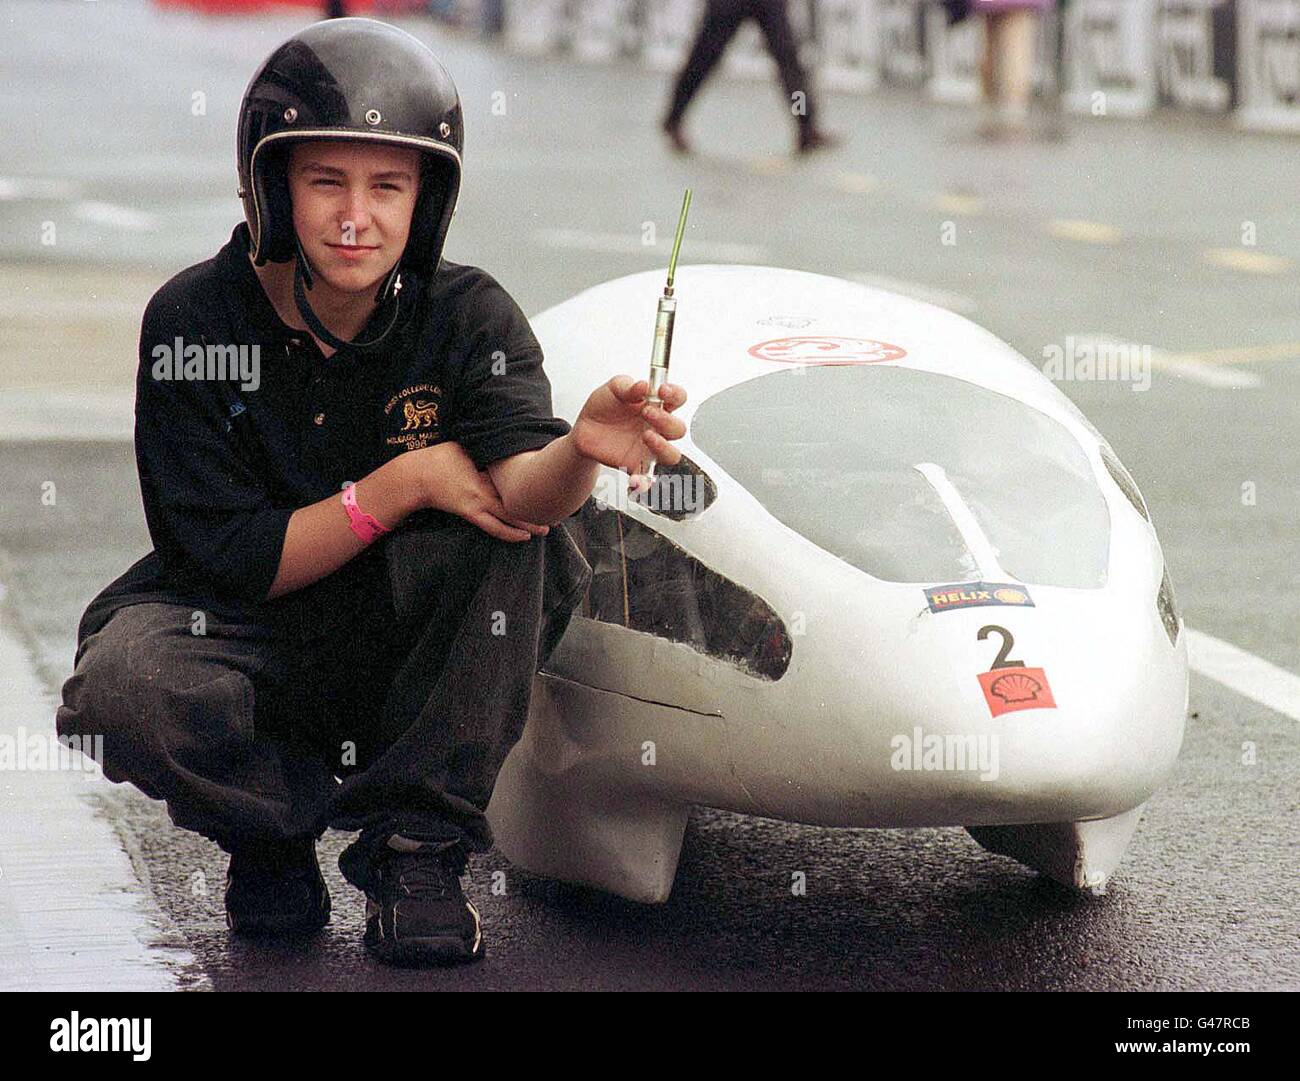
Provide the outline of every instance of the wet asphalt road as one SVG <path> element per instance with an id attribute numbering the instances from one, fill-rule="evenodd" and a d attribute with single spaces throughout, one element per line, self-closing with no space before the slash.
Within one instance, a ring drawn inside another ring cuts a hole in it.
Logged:
<path id="1" fill-rule="evenodd" d="M 442 53 L 461 86 L 467 117 L 466 181 L 447 256 L 489 268 L 531 314 L 598 281 L 663 264 L 665 245 L 638 250 L 644 221 L 669 235 L 683 185 L 695 187 L 689 261 L 751 261 L 891 280 L 948 294 L 1032 359 L 1070 334 L 1101 333 L 1181 353 L 1300 343 L 1300 223 L 1294 216 L 1296 141 L 1238 134 L 1219 122 L 1177 118 L 1107 124 L 1070 122 L 1064 143 L 991 148 L 969 136 L 970 113 L 926 105 L 909 93 L 826 98 L 826 122 L 848 135 L 846 148 L 812 162 L 786 163 L 788 131 L 774 88 L 717 84 L 702 99 L 689 129 L 703 148 L 694 160 L 670 157 L 653 130 L 665 81 L 645 72 L 524 58 L 411 23 Z M 160 909 L 159 939 L 186 943 L 198 960 L 181 985 L 219 989 L 502 988 L 1248 989 L 1300 986 L 1300 918 L 1296 914 L 1297 722 L 1194 674 L 1187 736 L 1175 776 L 1150 806 L 1107 897 L 1078 899 L 1003 858 L 986 854 L 960 830 L 854 831 L 805 827 L 696 809 L 669 904 L 650 908 L 532 878 L 493 855 L 476 861 L 471 889 L 488 932 L 489 960 L 467 972 L 395 972 L 373 963 L 359 947 L 363 903 L 332 863 L 348 837 L 328 834 L 321 855 L 336 907 L 331 927 L 311 941 L 272 947 L 229 942 L 221 913 L 224 858 L 212 844 L 172 829 L 163 808 L 124 788 L 102 785 L 99 800 Z M 291 17 L 203 22 L 134 5 L 14 3 L 0 13 L 14 42 L 0 86 L 7 117 L 24 101 L 44 122 L 20 126 L 3 171 L 49 181 L 42 190 L 0 198 L 0 264 L 40 287 L 9 297 L 63 346 L 44 354 L 40 336 L 0 344 L 8 385 L 38 388 L 79 359 L 66 353 L 79 273 L 157 282 L 218 248 L 238 219 L 233 163 L 233 111 L 254 63 L 299 23 Z M 1232 364 L 1259 377 L 1257 386 L 1228 390 L 1157 370 L 1146 394 L 1115 384 L 1061 384 L 1119 451 L 1150 503 L 1187 624 L 1300 673 L 1295 536 L 1299 367 L 1278 349 L 1277 360 Z M 129 443 L 52 439 L 0 443 L 0 578 L 25 617 L 22 631 L 46 683 L 56 689 L 70 670 L 76 621 L 87 599 L 148 548 Z M 1244 221 L 1256 224 L 1260 249 L 1291 262 L 1273 272 L 1225 268 L 1206 254 L 1237 245 Z M 1062 237 L 1056 220 L 1102 222 L 1118 232 L 1113 243 Z M 58 507 L 33 514 L 34 493 L 47 478 L 58 481 Z M 129 386 L 130 355 L 95 380 Z M 36 239 L 41 221 L 59 221 L 59 244 L 43 248 Z M 129 305 L 100 335 L 129 338 Z M 807 896 L 791 895 L 791 872 L 807 873 Z M 134 211 L 142 217 L 84 210 L 88 202 Z M 505 92 L 506 116 L 491 114 L 492 92 Z M 944 222 L 956 223 L 956 246 L 940 243 Z M 1257 503 L 1241 505 L 1242 483 L 1256 485 Z M 1256 744 L 1256 764 L 1242 764 L 1242 742 Z M 191 115 L 195 92 L 205 94 L 206 115 Z M 492 892 L 493 870 L 504 870 L 505 894 Z"/>

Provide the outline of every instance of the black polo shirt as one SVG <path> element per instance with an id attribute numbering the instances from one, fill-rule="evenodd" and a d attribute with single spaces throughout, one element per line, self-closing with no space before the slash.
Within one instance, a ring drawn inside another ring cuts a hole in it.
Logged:
<path id="1" fill-rule="evenodd" d="M 135 449 L 145 515 L 155 549 L 102 591 L 83 617 L 82 635 L 92 633 L 120 606 L 154 600 L 174 600 L 235 618 L 291 616 L 296 619 L 338 594 L 348 567 L 367 564 L 364 554 L 315 584 L 268 602 L 263 599 L 275 576 L 292 511 L 336 493 L 403 452 L 448 440 L 457 441 L 480 468 L 515 454 L 541 448 L 570 428 L 554 415 L 540 346 L 513 298 L 484 270 L 443 260 L 431 282 L 402 282 L 397 322 L 380 351 L 366 355 L 345 347 L 326 359 L 308 333 L 287 327 L 274 310 L 248 259 L 248 226 L 241 223 L 215 258 L 184 270 L 158 290 L 143 313 L 136 392 Z"/>

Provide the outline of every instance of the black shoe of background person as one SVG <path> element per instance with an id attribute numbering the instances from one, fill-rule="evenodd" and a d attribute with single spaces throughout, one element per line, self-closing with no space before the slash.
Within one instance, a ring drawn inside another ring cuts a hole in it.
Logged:
<path id="1" fill-rule="evenodd" d="M 383 962 L 396 965 L 451 965 L 477 961 L 485 955 L 480 914 L 463 893 L 459 877 L 467 871 L 467 857 L 464 849 L 457 843 L 436 847 L 395 835 L 388 841 L 388 849 L 372 869 L 372 887 L 367 892 L 365 947 Z"/>
<path id="2" fill-rule="evenodd" d="M 314 838 L 304 837 L 281 843 L 251 843 L 232 850 L 226 881 L 225 902 L 227 926 L 232 933 L 251 936 L 305 934 L 320 930 L 329 921 L 331 909 L 330 897 L 316 858 Z"/>
<path id="3" fill-rule="evenodd" d="M 666 120 L 661 124 L 661 129 L 668 138 L 672 149 L 675 153 L 683 155 L 691 153 L 691 148 L 682 131 L 680 124 Z"/>
<path id="4" fill-rule="evenodd" d="M 805 154 L 824 149 L 833 149 L 842 143 L 842 136 L 821 130 L 816 130 L 805 134 L 801 134 L 798 145 L 798 153 Z"/>

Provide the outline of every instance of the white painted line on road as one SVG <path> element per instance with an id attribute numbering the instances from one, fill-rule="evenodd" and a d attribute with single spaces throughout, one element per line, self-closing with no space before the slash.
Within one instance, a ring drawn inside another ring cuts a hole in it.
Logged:
<path id="1" fill-rule="evenodd" d="M 155 215 L 132 208 L 96 201 L 82 201 L 75 204 L 73 210 L 75 216 L 84 221 L 126 231 L 144 232 L 157 230 L 159 219 Z"/>
<path id="2" fill-rule="evenodd" d="M 60 201 L 74 198 L 80 193 L 80 186 L 75 181 L 53 178 L 33 178 L 0 176 L 0 202 L 23 200 L 53 200 Z"/>
<path id="3" fill-rule="evenodd" d="M 0 318 L 38 320 L 60 319 L 75 322 L 99 321 L 112 319 L 139 324 L 149 294 L 141 300 L 75 294 L 65 296 L 50 293 L 46 288 L 25 289 L 21 294 L 0 293 Z"/>
<path id="4" fill-rule="evenodd" d="M 644 254 L 666 263 L 670 247 L 669 243 L 649 245 L 642 243 L 639 230 L 622 233 L 597 232 L 573 229 L 547 229 L 535 233 L 535 239 L 546 246 L 608 253 L 635 253 Z M 685 245 L 692 260 L 707 259 L 744 263 L 766 260 L 768 251 L 764 246 L 696 239 L 689 237 Z"/>
<path id="5" fill-rule="evenodd" d="M 1193 670 L 1228 687 L 1237 693 L 1292 719 L 1300 721 L 1300 677 L 1238 647 L 1186 626 L 1188 639 L 1189 661 Z"/>
<path id="6" fill-rule="evenodd" d="M 932 203 L 933 207 L 941 212 L 967 216 L 978 216 L 982 214 L 984 209 L 983 199 L 973 194 L 954 192 L 947 192 L 934 195 Z"/>
<path id="7" fill-rule="evenodd" d="M 1260 375 L 1253 372 L 1222 368 L 1213 363 L 1208 363 L 1192 356 L 1166 352 L 1153 349 L 1151 355 L 1152 366 L 1171 372 L 1181 377 L 1210 386 L 1225 389 L 1247 389 L 1260 386 L 1263 381 Z"/>
<path id="8" fill-rule="evenodd" d="M 978 302 L 973 298 L 914 281 L 869 273 L 852 273 L 847 276 L 852 280 L 869 286 L 893 292 L 925 302 L 965 315 L 974 314 L 978 309 Z"/>
<path id="9" fill-rule="evenodd" d="M 788 158 L 777 154 L 751 161 L 751 169 L 755 174 L 763 176 L 784 176 L 790 172 L 791 164 Z"/>
<path id="10" fill-rule="evenodd" d="M 128 390 L 64 387 L 19 388 L 0 387 L 0 442 L 57 441 L 132 441 L 134 432 L 134 391 Z"/>
<path id="11" fill-rule="evenodd" d="M 9 629 L 10 612 L 0 613 L 0 738 L 7 746 L 0 770 L 0 991 L 175 990 L 177 966 L 194 963 L 189 952 L 149 945 L 159 939 L 159 926 L 152 921 L 153 902 L 140 884 L 109 823 L 96 815 L 82 794 L 109 783 L 98 773 L 78 769 L 24 768 L 39 764 L 36 747 L 46 747 L 54 732 L 55 701 L 40 683 L 26 650 Z M 68 756 L 64 766 L 82 761 L 76 752 L 62 752 Z"/>
<path id="12" fill-rule="evenodd" d="M 1207 263 L 1228 269 L 1257 274 L 1281 274 L 1290 270 L 1294 264 L 1287 258 L 1267 253 L 1241 248 L 1209 249 L 1202 254 Z"/>
<path id="13" fill-rule="evenodd" d="M 1284 341 L 1253 346 L 1231 347 L 1220 349 L 1200 351 L 1183 355 L 1202 361 L 1218 364 L 1254 363 L 1266 361 L 1289 360 L 1300 360 L 1300 341 Z"/>
<path id="14" fill-rule="evenodd" d="M 873 176 L 869 174 L 856 172 L 845 172 L 837 175 L 834 182 L 835 186 L 845 192 L 860 194 L 873 192 L 880 186 L 880 182 Z"/>
<path id="15" fill-rule="evenodd" d="M 1182 354 L 1154 348 L 1150 349 L 1151 366 L 1201 384 L 1222 389 L 1247 389 L 1260 386 L 1263 381 L 1257 373 L 1226 367 L 1201 359 L 1200 355 L 1192 353 Z M 1070 336 L 1076 350 L 1085 345 L 1095 350 L 1120 348 L 1129 351 L 1142 348 L 1144 344 L 1121 339 L 1111 335 L 1089 334 L 1077 334 Z M 1098 367 L 1103 366 L 1098 359 Z"/>
<path id="16" fill-rule="evenodd" d="M 1057 219 L 1048 223 L 1046 227 L 1050 234 L 1061 238 L 1083 243 L 1100 244 L 1108 245 L 1117 243 L 1123 239 L 1123 234 L 1116 228 L 1104 222 L 1070 219 Z"/>

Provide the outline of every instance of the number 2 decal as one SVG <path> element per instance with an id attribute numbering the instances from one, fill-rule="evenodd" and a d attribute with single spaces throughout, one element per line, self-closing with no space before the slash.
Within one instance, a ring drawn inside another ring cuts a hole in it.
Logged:
<path id="1" fill-rule="evenodd" d="M 1009 658 L 1009 654 L 1014 646 L 1014 639 L 1010 631 L 998 625 L 986 625 L 979 630 L 977 637 L 978 641 L 985 641 L 991 632 L 1002 636 L 1003 644 L 991 666 L 991 671 L 1004 668 L 1025 667 L 1023 661 Z"/>
<path id="2" fill-rule="evenodd" d="M 1008 629 L 998 625 L 987 625 L 978 630 L 977 639 L 984 642 L 991 634 L 1001 635 L 1002 645 L 988 672 L 979 674 L 978 679 L 991 715 L 997 717 L 1008 712 L 1030 709 L 1056 709 L 1057 705 L 1043 668 L 1029 668 L 1020 660 L 1012 658 L 1010 654 L 1014 646 L 1014 637 Z"/>

